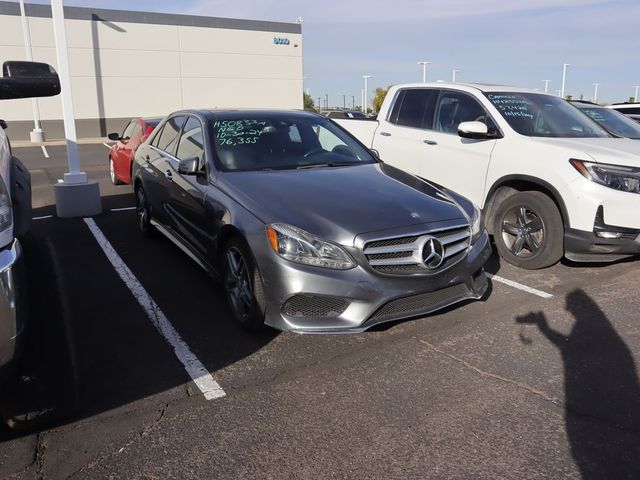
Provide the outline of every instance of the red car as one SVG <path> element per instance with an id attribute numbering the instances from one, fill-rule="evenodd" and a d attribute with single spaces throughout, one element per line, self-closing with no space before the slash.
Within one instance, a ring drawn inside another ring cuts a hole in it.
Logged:
<path id="1" fill-rule="evenodd" d="M 116 133 L 110 133 L 108 136 L 109 139 L 116 142 L 110 149 L 109 154 L 109 167 L 111 180 L 114 185 L 127 184 L 131 184 L 131 169 L 134 156 L 139 145 L 144 142 L 153 131 L 155 127 L 161 120 L 161 118 L 135 118 L 130 121 L 125 128 L 122 134 Z"/>

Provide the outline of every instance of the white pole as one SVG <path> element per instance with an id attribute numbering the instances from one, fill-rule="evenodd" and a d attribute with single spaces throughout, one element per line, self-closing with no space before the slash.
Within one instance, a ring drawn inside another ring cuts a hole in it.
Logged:
<path id="1" fill-rule="evenodd" d="M 460 72 L 460 70 L 454 69 L 453 68 L 452 77 L 452 82 L 455 83 L 456 83 L 456 74 Z"/>
<path id="2" fill-rule="evenodd" d="M 368 108 L 368 93 L 367 95 L 368 89 L 368 79 L 371 78 L 371 75 L 365 75 L 363 76 L 364 82 L 364 91 L 363 95 L 364 101 L 363 99 L 364 110 L 363 110 L 366 115 Z"/>
<path id="3" fill-rule="evenodd" d="M 638 86 L 634 86 L 635 90 L 634 101 L 637 102 L 638 102 L 638 91 L 640 87 L 640 86 L 636 85 Z"/>
<path id="4" fill-rule="evenodd" d="M 547 93 L 548 93 L 548 86 L 551 81 L 546 79 L 541 81 L 544 82 L 545 87 L 544 88 L 544 92 Z"/>
<path id="5" fill-rule="evenodd" d="M 30 36 L 30 30 L 25 11 L 24 0 L 19 0 L 21 16 L 23 37 L 25 49 L 25 56 L 27 61 L 33 61 L 33 57 Z M 36 98 L 31 99 L 34 124 L 33 134 L 31 140 L 34 141 L 40 142 L 44 141 L 44 135 L 40 126 L 40 115 L 38 102 Z"/>
<path id="6" fill-rule="evenodd" d="M 571 65 L 566 63 L 564 64 L 563 65 L 563 74 L 562 78 L 561 95 L 559 95 L 563 98 L 565 98 L 565 93 L 566 77 L 567 67 Z"/>
<path id="7" fill-rule="evenodd" d="M 422 83 L 426 83 L 426 71 L 427 65 L 431 64 L 431 62 L 425 61 L 421 61 L 416 63 L 419 65 L 422 65 L 423 69 Z"/>
<path id="8" fill-rule="evenodd" d="M 594 103 L 597 103 L 598 88 L 600 84 L 598 83 L 593 83 L 594 89 L 594 100 L 593 98 Z"/>
<path id="9" fill-rule="evenodd" d="M 79 159 L 77 147 L 77 137 L 74 118 L 74 111 L 68 57 L 63 5 L 61 0 L 51 0 L 52 12 L 52 16 L 58 64 L 58 72 L 60 80 L 63 112 L 63 117 L 67 148 L 69 173 L 65 175 L 65 183 L 85 183 L 87 179 L 86 173 L 80 171 Z"/>

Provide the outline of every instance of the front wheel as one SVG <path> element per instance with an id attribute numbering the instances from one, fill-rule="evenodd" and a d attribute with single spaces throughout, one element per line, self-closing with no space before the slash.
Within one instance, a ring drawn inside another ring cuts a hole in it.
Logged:
<path id="1" fill-rule="evenodd" d="M 527 269 L 538 269 L 550 266 L 558 262 L 563 255 L 563 242 L 564 232 L 562 219 L 559 210 L 549 196 L 537 191 L 517 192 L 508 197 L 497 207 L 493 220 L 494 241 L 500 256 L 508 262 L 519 267 Z"/>
<path id="2" fill-rule="evenodd" d="M 124 182 L 117 178 L 115 171 L 114 163 L 111 157 L 109 157 L 109 166 L 110 178 L 113 185 L 122 185 Z"/>
<path id="3" fill-rule="evenodd" d="M 136 210 L 139 230 L 145 235 L 150 235 L 153 229 L 151 222 L 151 212 L 145 191 L 141 185 L 139 185 L 135 188 Z"/>
<path id="4" fill-rule="evenodd" d="M 265 313 L 263 283 L 252 254 L 246 243 L 239 238 L 233 238 L 225 244 L 221 261 L 222 273 L 227 301 L 235 319 L 242 328 L 253 330 L 261 328 L 264 324 Z"/>

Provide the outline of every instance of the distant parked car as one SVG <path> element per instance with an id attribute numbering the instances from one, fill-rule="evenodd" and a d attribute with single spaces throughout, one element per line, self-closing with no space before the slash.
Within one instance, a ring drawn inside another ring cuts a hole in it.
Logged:
<path id="1" fill-rule="evenodd" d="M 258 327 L 264 323 L 278 329 L 302 332 L 359 332 L 381 322 L 422 315 L 465 300 L 482 298 L 488 286 L 483 266 L 492 251 L 478 209 L 465 198 L 383 163 L 353 137 L 327 118 L 306 112 L 191 110 L 172 113 L 137 151 L 134 164 L 134 189 L 140 230 L 144 233 L 155 227 L 207 271 L 221 279 L 235 320 L 245 327 Z M 166 281 L 173 281 L 169 271 Z"/>
<path id="2" fill-rule="evenodd" d="M 367 119 L 368 117 L 363 113 L 359 111 L 355 110 L 337 110 L 333 111 L 325 111 L 320 113 L 328 118 L 353 119 Z"/>
<path id="3" fill-rule="evenodd" d="M 627 116 L 636 122 L 640 122 L 640 103 L 635 103 L 625 102 L 627 103 L 622 103 L 614 104 L 607 107 L 614 110 L 615 110 Z"/>
<path id="4" fill-rule="evenodd" d="M 617 136 L 635 139 L 640 139 L 640 125 L 627 116 L 615 110 L 590 102 L 577 100 L 570 102 L 576 107 L 586 114 L 611 133 Z"/>
<path id="5" fill-rule="evenodd" d="M 114 185 L 127 184 L 131 184 L 131 168 L 135 153 L 140 144 L 146 140 L 162 118 L 133 118 L 124 129 L 122 134 L 116 133 L 110 133 L 108 136 L 109 139 L 116 142 L 110 149 L 109 154 L 109 167 L 111 180 Z"/>

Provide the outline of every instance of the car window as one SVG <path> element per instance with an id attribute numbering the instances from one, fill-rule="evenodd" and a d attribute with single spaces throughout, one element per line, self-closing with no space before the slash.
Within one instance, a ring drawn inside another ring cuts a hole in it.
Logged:
<path id="1" fill-rule="evenodd" d="M 177 116 L 169 119 L 165 124 L 161 133 L 154 140 L 154 145 L 158 148 L 172 155 L 174 154 L 178 135 L 185 120 L 185 116 Z"/>
<path id="2" fill-rule="evenodd" d="M 127 125 L 123 131 L 122 136 L 121 134 L 122 139 L 127 139 L 132 138 L 132 133 L 134 129 L 136 123 L 132 121 L 127 124 Z"/>
<path id="3" fill-rule="evenodd" d="M 198 157 L 202 163 L 204 157 L 204 148 L 203 131 L 201 123 L 199 120 L 193 117 L 189 117 L 183 129 L 177 150 L 176 157 L 182 160 L 193 157 Z"/>
<path id="4" fill-rule="evenodd" d="M 618 111 L 627 115 L 633 115 L 640 114 L 640 107 L 634 107 L 624 108 L 626 107 L 612 106 L 613 109 Z"/>
<path id="5" fill-rule="evenodd" d="M 466 94 L 458 92 L 448 91 L 444 91 L 440 97 L 436 113 L 435 122 L 435 130 L 446 133 L 457 134 L 459 124 L 463 122 L 474 121 L 485 122 L 490 132 L 495 126 L 485 110 L 477 100 Z"/>
<path id="6" fill-rule="evenodd" d="M 135 138 L 138 139 L 142 136 L 142 127 L 138 121 L 134 122 L 132 122 L 134 126 L 130 135 L 130 138 L 133 139 Z"/>
<path id="7" fill-rule="evenodd" d="M 640 139 L 640 125 L 628 117 L 615 110 L 609 109 L 595 105 L 581 104 L 573 104 L 590 117 L 609 131 L 618 136 L 636 139 Z"/>
<path id="8" fill-rule="evenodd" d="M 397 108 L 392 114 L 390 121 L 398 125 L 416 128 L 431 128 L 433 116 L 433 108 L 434 100 L 437 95 L 437 91 L 430 89 L 409 89 L 404 91 L 398 96 L 397 103 Z"/>

